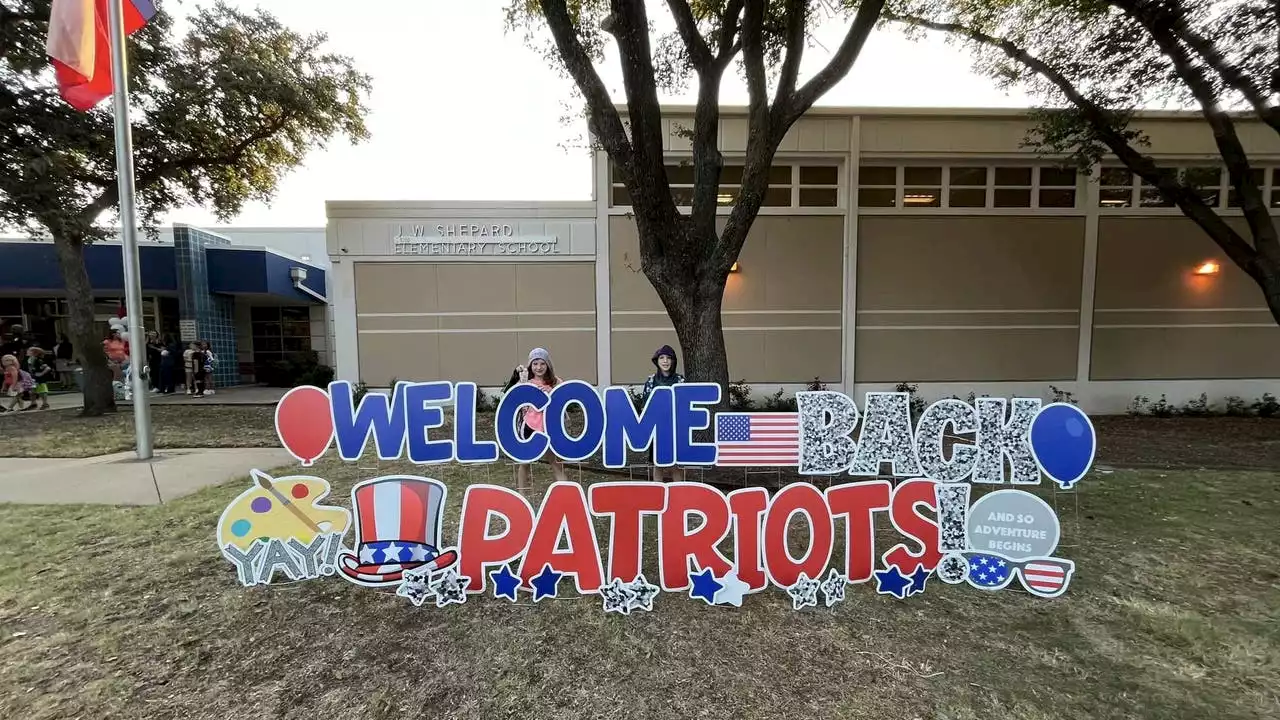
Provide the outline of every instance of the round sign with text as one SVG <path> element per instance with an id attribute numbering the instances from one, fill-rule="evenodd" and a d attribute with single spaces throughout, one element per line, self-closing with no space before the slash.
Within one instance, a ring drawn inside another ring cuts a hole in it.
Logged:
<path id="1" fill-rule="evenodd" d="M 1006 489 L 990 493 L 977 500 L 970 508 L 966 528 L 969 546 L 973 551 L 994 553 L 1016 560 L 1051 556 L 1056 549 L 1060 539 L 1060 524 L 1052 508 L 1042 499 L 1028 492 L 1014 489 Z"/>

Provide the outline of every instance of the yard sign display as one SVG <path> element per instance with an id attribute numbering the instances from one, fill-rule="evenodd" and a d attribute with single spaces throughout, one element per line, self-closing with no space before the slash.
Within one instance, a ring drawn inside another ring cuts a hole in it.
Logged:
<path id="1" fill-rule="evenodd" d="M 325 502 L 332 488 L 325 479 L 306 474 L 273 477 L 253 469 L 253 483 L 224 510 L 216 530 L 219 548 L 245 587 L 336 576 L 362 587 L 391 589 L 417 606 L 459 604 L 476 595 L 537 602 L 572 595 L 597 595 L 605 612 L 651 611 L 659 593 L 679 593 L 709 605 L 740 607 L 746 596 L 773 587 L 786 592 L 794 609 L 842 602 L 849 584 L 871 583 L 877 593 L 903 599 L 924 592 L 930 578 L 995 592 L 1015 584 L 1037 597 L 1054 598 L 1068 590 L 1075 563 L 1056 554 L 1062 532 L 1053 507 L 1025 489 L 1047 478 L 1065 490 L 1080 481 L 1091 467 L 1097 442 L 1090 419 L 1074 405 L 1021 398 L 943 399 L 928 406 L 913 424 L 908 393 L 869 392 L 861 407 L 840 391 L 797 392 L 797 413 L 710 413 L 720 399 L 719 385 L 695 383 L 656 388 L 642 408 L 634 407 L 628 389 L 566 381 L 547 393 L 532 385 L 516 385 L 504 395 L 493 418 L 493 440 L 480 440 L 474 383 L 398 383 L 390 393 L 369 392 L 357 401 L 350 382 L 294 388 L 276 408 L 276 427 L 282 443 L 306 469 L 332 448 L 343 461 L 354 461 L 368 450 L 384 460 L 407 459 L 416 464 L 534 462 L 549 453 L 569 463 L 598 457 L 607 469 L 622 468 L 639 453 L 661 467 L 767 466 L 791 468 L 801 476 L 849 476 L 825 489 L 799 481 L 770 494 L 765 488 L 746 487 L 729 492 L 694 482 L 553 482 L 537 507 L 508 486 L 472 484 L 462 493 L 456 538 L 442 536 L 449 491 L 440 480 L 412 475 L 379 476 L 354 485 L 349 508 Z M 878 548 L 874 530 L 877 513 L 884 513 L 902 541 Z M 545 412 L 545 429 L 525 436 L 519 429 L 521 414 L 529 407 Z M 580 411 L 581 430 L 571 430 L 566 422 L 571 406 Z M 592 526 L 596 520 L 607 520 L 604 548 Z M 804 548 L 796 555 L 794 523 L 799 519 Z M 657 561 L 652 579 L 642 572 L 646 559 Z M 702 430 L 712 430 L 708 442 L 694 439 Z M 655 528 L 657 542 L 646 541 L 646 530 Z"/>

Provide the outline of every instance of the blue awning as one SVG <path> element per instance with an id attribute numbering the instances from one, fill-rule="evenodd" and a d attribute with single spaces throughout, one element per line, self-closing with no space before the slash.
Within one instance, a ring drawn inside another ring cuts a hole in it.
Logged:
<path id="1" fill-rule="evenodd" d="M 319 296 L 327 297 L 326 274 L 323 269 L 264 248 L 228 246 L 206 248 L 207 276 L 211 292 L 237 295 L 267 295 L 308 304 L 320 304 L 319 299 L 296 288 L 290 272 L 295 268 L 305 269 L 306 279 L 301 283 Z"/>

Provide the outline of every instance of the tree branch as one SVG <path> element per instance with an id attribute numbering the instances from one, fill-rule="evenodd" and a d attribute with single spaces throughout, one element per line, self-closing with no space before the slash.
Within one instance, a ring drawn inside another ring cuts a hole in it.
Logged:
<path id="1" fill-rule="evenodd" d="M 786 104 L 794 92 L 805 47 L 805 24 L 807 4 L 806 0 L 787 0 L 785 9 L 786 27 L 785 57 L 780 74 L 774 102 L 775 107 Z"/>
<path id="2" fill-rule="evenodd" d="M 872 30 L 883 12 L 886 0 L 862 0 L 849 30 L 837 51 L 827 65 L 797 91 L 782 110 L 780 127 L 784 133 L 800 117 L 811 108 L 813 104 L 848 74 Z"/>
<path id="3" fill-rule="evenodd" d="M 709 48 L 698 28 L 690 6 L 687 0 L 666 0 L 676 23 L 678 31 L 689 53 L 692 62 L 695 69 L 700 72 L 713 62 L 713 57 Z"/>
<path id="4" fill-rule="evenodd" d="M 1164 198 L 1177 206 L 1215 241 L 1235 264 L 1261 282 L 1261 271 L 1255 264 L 1257 254 L 1253 247 L 1201 200 L 1194 190 L 1161 172 L 1153 160 L 1132 147 L 1122 133 L 1111 125 L 1107 111 L 1087 97 L 1064 75 L 1012 42 L 960 24 L 938 22 L 919 17 L 885 12 L 886 19 L 927 29 L 954 34 L 999 50 L 1012 60 L 1021 64 L 1050 82 L 1079 110 L 1102 142 L 1130 169 L 1156 188 Z"/>
<path id="5" fill-rule="evenodd" d="M 629 172 L 631 161 L 631 149 L 621 119 L 603 82 L 595 70 L 589 55 L 577 38 L 577 31 L 567 9 L 565 0 L 542 0 L 541 6 L 561 59 L 577 86 L 583 94 L 587 104 L 589 128 L 612 158 Z"/>
<path id="6" fill-rule="evenodd" d="M 1232 184 L 1239 194 L 1243 213 L 1253 235 L 1255 247 L 1276 243 L 1275 227 L 1261 191 L 1253 178 L 1247 154 L 1237 134 L 1234 122 L 1222 108 L 1216 89 L 1204 70 L 1195 64 L 1191 55 L 1180 42 L 1173 28 L 1175 20 L 1169 13 L 1127 2 L 1117 3 L 1128 15 L 1145 28 L 1172 63 L 1176 72 L 1187 85 L 1201 107 L 1201 113 L 1211 128 L 1219 153 L 1228 169 Z"/>
<path id="7" fill-rule="evenodd" d="M 721 61 L 727 61 L 741 50 L 741 42 L 736 38 L 740 27 L 739 17 L 743 10 L 744 0 L 729 0 L 721 17 L 719 42 L 718 47 L 718 56 Z"/>

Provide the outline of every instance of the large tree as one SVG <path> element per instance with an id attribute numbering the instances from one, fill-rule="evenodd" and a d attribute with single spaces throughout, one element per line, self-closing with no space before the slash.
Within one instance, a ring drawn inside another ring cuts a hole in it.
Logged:
<path id="1" fill-rule="evenodd" d="M 370 78 L 354 69 L 351 59 L 325 51 L 325 36 L 297 34 L 263 11 L 244 13 L 219 3 L 191 14 L 184 34 L 175 33 L 173 20 L 162 12 L 129 40 L 129 63 L 137 196 L 142 223 L 152 228 L 158 215 L 178 206 L 209 205 L 221 219 L 235 216 L 248 200 L 270 200 L 282 176 L 302 163 L 307 153 L 339 135 L 358 141 L 368 136 L 364 121 Z M 43 49 L 51 0 L 0 0 L 0 223 L 53 239 L 68 296 L 70 334 L 85 371 L 84 414 L 98 414 L 114 409 L 109 370 L 94 328 L 93 294 L 84 262 L 85 245 L 114 234 L 104 223 L 119 204 L 110 101 L 85 114 L 71 109 L 59 96 Z"/>
<path id="2" fill-rule="evenodd" d="M 683 350 L 689 380 L 727 384 L 729 378 L 721 316 L 725 283 L 762 205 L 774 156 L 788 129 L 849 72 L 880 15 L 886 0 L 835 3 L 805 0 L 518 0 L 509 8 L 510 23 L 533 31 L 550 30 L 549 59 L 571 77 L 585 104 L 585 113 L 593 140 L 608 153 L 631 197 L 640 246 L 641 270 L 653 285 L 671 320 Z M 684 214 L 675 205 L 664 166 L 660 91 L 678 88 L 688 78 L 697 82 L 697 104 L 690 134 L 694 188 L 690 213 Z M 725 74 L 736 68 L 744 75 L 748 93 L 748 134 L 740 192 L 721 229 L 717 228 L 718 192 L 724 161 L 719 148 L 720 90 Z M 849 24 L 840 45 L 821 69 L 801 83 L 800 68 L 813 26 L 830 9 Z M 597 70 L 610 37 L 618 57 L 625 94 L 625 121 Z M 650 28 L 655 9 L 673 22 L 675 33 L 654 36 Z"/>
<path id="3" fill-rule="evenodd" d="M 1165 203 L 1177 207 L 1257 283 L 1274 318 L 1280 324 L 1280 238 L 1263 193 L 1263 173 L 1252 165 L 1238 131 L 1240 121 L 1260 122 L 1280 134 L 1280 108 L 1275 100 L 1280 89 L 1280 3 L 1273 0 L 900 0 L 887 9 L 884 16 L 914 29 L 943 32 L 974 50 L 978 68 L 1007 85 L 1024 86 L 1058 110 L 1042 112 L 1030 143 L 1050 152 L 1071 154 L 1085 168 L 1110 154 L 1153 187 Z M 1207 123 L 1229 176 L 1232 204 L 1241 208 L 1246 230 L 1243 234 L 1229 223 L 1201 191 L 1205 179 L 1167 167 L 1143 150 L 1147 140 L 1134 125 L 1134 108 L 1158 101 L 1196 108 Z"/>

